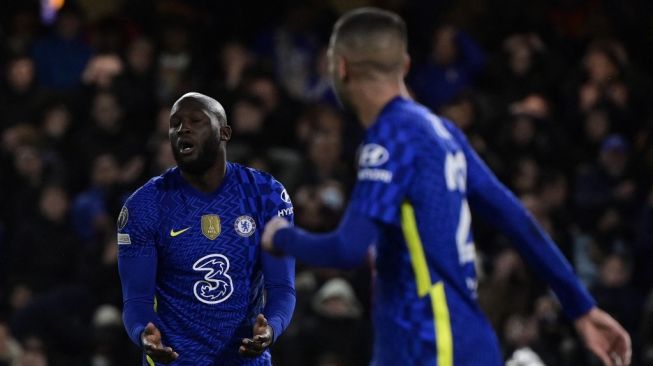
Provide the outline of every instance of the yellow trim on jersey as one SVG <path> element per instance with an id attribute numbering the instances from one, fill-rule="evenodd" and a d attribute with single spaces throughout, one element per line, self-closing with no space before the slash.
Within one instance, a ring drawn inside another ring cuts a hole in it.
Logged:
<path id="1" fill-rule="evenodd" d="M 153 309 L 155 313 L 158 311 L 158 301 L 156 296 L 154 296 L 154 298 Z"/>
<path id="2" fill-rule="evenodd" d="M 153 366 L 155 366 L 155 364 L 151 357 L 148 355 L 146 355 L 146 358 L 148 365 Z"/>
<path id="3" fill-rule="evenodd" d="M 434 326 L 436 334 L 436 343 L 438 366 L 449 366 L 453 365 L 453 343 L 448 305 L 447 306 L 446 295 L 443 282 L 439 281 L 431 287 L 430 294 L 434 319 Z"/>
<path id="4" fill-rule="evenodd" d="M 453 366 L 453 343 L 450 318 L 444 285 L 442 281 L 432 283 L 423 245 L 418 230 L 413 206 L 408 202 L 404 202 L 401 207 L 401 219 L 402 229 L 407 245 L 416 281 L 418 296 L 423 297 L 429 294 L 431 302 L 436 340 L 437 366 Z"/>
<path id="5" fill-rule="evenodd" d="M 417 283 L 417 292 L 420 297 L 427 295 L 432 284 L 425 254 L 424 255 L 423 245 L 419 235 L 414 210 L 410 203 L 404 202 L 401 207 L 402 219 L 402 228 L 408 248 L 413 268 Z"/>

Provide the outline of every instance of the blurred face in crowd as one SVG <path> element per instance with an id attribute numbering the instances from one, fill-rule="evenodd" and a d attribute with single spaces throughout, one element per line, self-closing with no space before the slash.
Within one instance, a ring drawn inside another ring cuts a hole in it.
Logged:
<path id="1" fill-rule="evenodd" d="M 122 116 L 122 110 L 114 94 L 102 92 L 96 96 L 93 102 L 92 115 L 98 126 L 104 130 L 113 131 L 119 128 L 120 120 Z"/>
<path id="2" fill-rule="evenodd" d="M 598 143 L 604 139 L 608 135 L 610 128 L 610 122 L 608 114 L 604 111 L 600 110 L 593 110 L 588 113 L 585 118 L 584 128 L 586 137 L 590 142 Z"/>
<path id="3" fill-rule="evenodd" d="M 62 37 L 66 39 L 70 39 L 74 38 L 77 34 L 81 25 L 81 21 L 77 14 L 75 14 L 72 12 L 67 11 L 59 14 L 59 17 L 57 21 L 57 31 Z"/>
<path id="4" fill-rule="evenodd" d="M 44 130 L 49 137 L 57 139 L 64 136 L 71 124 L 71 114 L 67 107 L 63 105 L 57 105 L 48 109 L 45 113 L 43 121 L 43 126 Z"/>
<path id="5" fill-rule="evenodd" d="M 332 169 L 336 167 L 339 161 L 341 149 L 341 142 L 339 138 L 325 134 L 320 133 L 315 135 L 311 142 L 309 149 L 309 155 L 312 162 L 321 173 L 326 175 L 330 174 Z"/>
<path id="6" fill-rule="evenodd" d="M 596 83 L 605 83 L 614 79 L 618 76 L 618 68 L 606 53 L 600 50 L 591 50 L 586 56 L 584 62 L 585 68 L 589 75 L 590 80 Z"/>
<path id="7" fill-rule="evenodd" d="M 607 258 L 606 258 L 600 269 L 600 275 L 601 281 L 605 286 L 610 288 L 623 286 L 630 280 L 630 272 L 624 260 L 618 256 L 613 255 Z"/>
<path id="8" fill-rule="evenodd" d="M 145 38 L 138 38 L 129 47 L 127 55 L 127 59 L 130 66 L 133 71 L 138 74 L 142 74 L 145 73 L 151 69 L 153 62 L 153 54 L 154 50 L 151 42 Z"/>
<path id="9" fill-rule="evenodd" d="M 527 117 L 518 117 L 513 124 L 512 135 L 512 139 L 515 144 L 522 146 L 527 145 L 531 143 L 535 137 L 535 128 L 534 121 Z"/>
<path id="10" fill-rule="evenodd" d="M 627 161 L 627 155 L 625 149 L 611 148 L 609 149 L 605 149 L 601 152 L 600 157 L 600 162 L 603 167 L 610 175 L 615 176 L 620 176 L 624 171 L 626 167 Z"/>
<path id="11" fill-rule="evenodd" d="M 456 61 L 458 50 L 455 41 L 456 31 L 451 27 L 443 27 L 435 30 L 433 37 L 433 56 L 436 62 L 441 65 L 448 66 Z"/>
<path id="12" fill-rule="evenodd" d="M 266 112 L 271 112 L 275 110 L 278 106 L 280 102 L 280 98 L 279 91 L 273 80 L 269 78 L 265 77 L 261 77 L 251 81 L 248 85 L 247 91 L 252 95 L 259 98 L 262 103 L 262 105 Z"/>
<path id="13" fill-rule="evenodd" d="M 453 121 L 458 127 L 464 131 L 468 130 L 474 124 L 475 116 L 475 109 L 473 104 L 470 99 L 465 98 L 461 100 L 448 104 L 442 107 L 440 113 L 445 117 Z"/>
<path id="14" fill-rule="evenodd" d="M 214 112 L 210 111 L 205 103 L 189 96 L 183 99 L 175 103 L 171 111 L 169 130 L 169 137 L 174 157 L 180 169 L 191 174 L 202 174 L 215 164 L 219 157 L 226 153 L 225 148 L 221 149 L 221 141 L 229 141 L 231 134 L 231 130 L 227 125 L 222 126 Z"/>
<path id="15" fill-rule="evenodd" d="M 30 58 L 25 57 L 14 60 L 8 65 L 7 75 L 8 83 L 13 90 L 19 92 L 23 92 L 29 89 L 33 82 L 35 77 L 35 73 L 33 61 Z"/>
<path id="16" fill-rule="evenodd" d="M 60 187 L 46 187 L 42 192 L 39 206 L 41 214 L 49 221 L 58 223 L 64 220 L 68 211 L 69 203 L 67 194 Z"/>
<path id="17" fill-rule="evenodd" d="M 31 181 L 35 181 L 39 180 L 43 171 L 43 160 L 38 150 L 34 146 L 25 145 L 17 148 L 15 155 L 15 167 L 19 174 Z"/>
<path id="18" fill-rule="evenodd" d="M 248 135 L 253 134 L 257 134 L 262 132 L 265 114 L 261 107 L 247 100 L 238 100 L 233 106 L 233 116 L 232 123 L 236 131 L 240 134 L 244 134 Z"/>
<path id="19" fill-rule="evenodd" d="M 118 182 L 120 170 L 119 165 L 115 157 L 109 154 L 104 154 L 99 156 L 94 160 L 92 170 L 92 180 L 95 186 L 108 187 Z"/>

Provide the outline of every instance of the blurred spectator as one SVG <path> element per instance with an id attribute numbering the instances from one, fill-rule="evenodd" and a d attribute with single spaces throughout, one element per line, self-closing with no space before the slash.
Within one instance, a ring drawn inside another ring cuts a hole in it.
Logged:
<path id="1" fill-rule="evenodd" d="M 101 240 L 108 235 L 113 232 L 114 213 L 122 203 L 123 189 L 121 185 L 120 166 L 114 155 L 102 154 L 95 158 L 92 165 L 90 184 L 89 188 L 75 197 L 72 208 L 72 219 L 76 234 L 85 244 L 92 244 L 96 240 Z"/>
<path id="2" fill-rule="evenodd" d="M 498 92 L 503 103 L 509 103 L 525 97 L 530 93 L 547 91 L 551 82 L 552 67 L 557 66 L 551 61 L 555 61 L 548 53 L 547 48 L 539 35 L 534 33 L 522 33 L 509 36 L 502 42 L 502 52 L 488 72 L 490 78 L 489 82 L 492 88 Z"/>
<path id="3" fill-rule="evenodd" d="M 45 186 L 41 192 L 39 202 L 39 212 L 32 218 L 21 222 L 12 241 L 14 245 L 10 248 L 10 255 L 12 259 L 10 263 L 10 283 L 15 287 L 24 286 L 31 294 L 37 294 L 71 282 L 77 273 L 74 265 L 80 249 L 78 241 L 70 225 L 69 206 L 68 194 L 61 188 L 54 186 Z"/>
<path id="4" fill-rule="evenodd" d="M 620 322 L 629 333 L 633 339 L 633 343 L 637 346 L 639 341 L 637 330 L 642 315 L 641 311 L 643 303 L 643 298 L 631 284 L 632 266 L 628 263 L 624 257 L 617 255 L 610 255 L 604 259 L 600 267 L 599 283 L 591 289 L 591 293 L 595 298 L 599 306 L 614 316 L 615 319 Z"/>
<path id="5" fill-rule="evenodd" d="M 35 10 L 34 4 L 27 3 L 23 3 L 16 7 L 13 12 L 9 11 L 6 27 L 6 38 L 3 37 L 6 42 L 4 46 L 8 54 L 20 55 L 28 53 L 31 45 L 37 33 L 39 25 L 38 13 Z"/>
<path id="6" fill-rule="evenodd" d="M 98 55 L 91 58 L 82 73 L 81 79 L 84 84 L 91 85 L 103 90 L 108 88 L 112 85 L 114 78 L 123 72 L 123 64 L 121 59 L 115 54 L 105 54 L 103 55 Z"/>
<path id="7" fill-rule="evenodd" d="M 209 85 L 204 86 L 210 95 L 214 95 L 218 100 L 227 102 L 225 104 L 229 105 L 234 94 L 240 86 L 246 70 L 254 66 L 256 58 L 243 42 L 233 40 L 228 42 L 222 46 L 217 55 L 216 69 L 210 71 L 214 73 L 213 77 L 210 81 Z M 231 108 L 226 108 L 228 112 Z"/>
<path id="8" fill-rule="evenodd" d="M 254 70 L 244 77 L 242 88 L 245 94 L 257 98 L 260 102 L 260 106 L 264 114 L 263 119 L 263 129 L 267 146 L 273 146 L 289 148 L 294 148 L 296 145 L 293 134 L 295 124 L 300 110 L 300 106 L 295 100 L 288 98 L 270 75 L 265 72 L 261 72 Z"/>
<path id="9" fill-rule="evenodd" d="M 12 336 L 9 328 L 4 322 L 0 322 L 0 366 L 18 366 L 20 360 L 22 356 L 22 349 L 20 345 Z"/>
<path id="10" fill-rule="evenodd" d="M 262 58 L 269 60 L 274 67 L 276 78 L 280 81 L 280 85 L 293 97 L 299 99 L 305 98 L 307 90 L 313 77 L 313 71 L 319 48 L 318 38 L 311 28 L 319 10 L 308 4 L 299 3 L 287 8 L 283 23 L 271 31 L 262 34 L 257 41 L 256 47 L 257 51 Z"/>
<path id="11" fill-rule="evenodd" d="M 31 123 L 35 122 L 35 112 L 39 101 L 43 94 L 40 89 L 40 85 L 36 82 L 35 75 L 35 68 L 33 60 L 27 56 L 13 57 L 7 64 L 5 76 L 6 80 L 6 88 L 0 90 L 0 109 L 6 116 L 0 124 L 0 131 L 17 124 L 24 123 Z"/>
<path id="12" fill-rule="evenodd" d="M 434 30 L 432 40 L 431 53 L 427 61 L 422 64 L 417 62 L 412 74 L 409 84 L 419 100 L 434 110 L 438 110 L 442 105 L 447 103 L 472 85 L 474 81 L 482 72 L 485 62 L 485 55 L 478 45 L 466 34 L 450 25 L 445 25 Z"/>
<path id="13" fill-rule="evenodd" d="M 37 40 L 32 48 L 32 56 L 36 64 L 37 75 L 39 82 L 43 87 L 66 90 L 77 86 L 85 66 L 92 54 L 92 50 L 82 39 L 80 33 L 83 23 L 81 9 L 72 2 L 67 2 L 65 6 L 59 10 L 55 26 L 52 33 Z"/>
<path id="14" fill-rule="evenodd" d="M 505 249 L 498 255 L 493 260 L 490 276 L 482 281 L 479 285 L 479 303 L 487 315 L 494 328 L 500 333 L 504 329 L 504 325 L 508 318 L 513 314 L 525 314 L 530 305 L 531 298 L 534 290 L 532 278 L 528 274 L 524 265 L 521 259 L 515 251 L 511 249 Z"/>
<path id="15" fill-rule="evenodd" d="M 186 91 L 190 90 L 189 77 L 190 68 L 193 61 L 190 45 L 189 36 L 187 28 L 181 24 L 168 24 L 161 27 L 162 31 L 161 37 L 162 47 L 161 52 L 158 57 L 157 94 L 160 102 L 170 100 Z"/>
<path id="16" fill-rule="evenodd" d="M 88 164 L 92 158 L 108 152 L 118 158 L 119 162 L 123 164 L 121 178 L 125 183 L 134 183 L 140 178 L 144 164 L 144 159 L 140 154 L 143 149 L 143 144 L 139 142 L 138 135 L 133 132 L 134 127 L 129 125 L 129 122 L 124 119 L 124 112 L 116 94 L 108 92 L 98 92 L 93 99 L 91 113 L 92 123 L 81 130 L 79 152 L 84 163 Z"/>
<path id="17" fill-rule="evenodd" d="M 629 153 L 627 143 L 621 136 L 611 135 L 602 142 L 598 161 L 592 166 L 578 175 L 576 183 L 575 201 L 579 212 L 579 222 L 584 229 L 591 228 L 595 222 L 599 222 L 599 230 L 605 234 L 618 232 L 622 227 L 623 222 L 629 223 L 637 192 L 637 186 L 630 170 L 629 164 Z"/>
<path id="18" fill-rule="evenodd" d="M 365 328 L 365 323 L 361 321 L 362 310 L 350 284 L 339 278 L 335 278 L 326 282 L 315 295 L 312 300 L 312 308 L 314 316 L 304 321 L 297 337 L 299 345 L 297 349 L 304 355 L 302 365 L 319 364 L 328 364 L 327 359 L 332 363 L 346 365 L 362 365 L 369 359 L 371 347 L 370 338 L 366 335 L 369 330 Z"/>

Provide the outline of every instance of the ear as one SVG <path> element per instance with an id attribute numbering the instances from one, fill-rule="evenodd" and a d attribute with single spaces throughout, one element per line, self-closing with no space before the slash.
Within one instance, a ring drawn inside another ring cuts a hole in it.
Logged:
<path id="1" fill-rule="evenodd" d="M 338 79 L 339 79 L 344 82 L 348 80 L 349 75 L 347 61 L 343 56 L 339 55 L 338 55 L 336 59 L 336 68 Z"/>
<path id="2" fill-rule="evenodd" d="M 411 59 L 409 54 L 405 53 L 404 56 L 402 68 L 403 75 L 404 79 L 409 72 L 411 64 Z"/>
<path id="3" fill-rule="evenodd" d="M 225 126 L 220 127 L 220 132 L 219 130 L 220 136 L 220 141 L 229 141 L 231 137 L 232 131 L 231 127 L 227 125 Z"/>

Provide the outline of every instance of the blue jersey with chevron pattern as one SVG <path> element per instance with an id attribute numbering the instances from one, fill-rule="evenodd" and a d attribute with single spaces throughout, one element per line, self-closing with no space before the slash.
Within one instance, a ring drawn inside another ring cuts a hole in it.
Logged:
<path id="1" fill-rule="evenodd" d="M 119 258 L 143 256 L 156 256 L 156 311 L 160 324 L 156 324 L 163 336 L 163 343 L 173 348 L 181 357 L 171 365 L 270 365 L 270 355 L 267 350 L 262 356 L 252 359 L 239 356 L 238 351 L 242 338 L 252 338 L 252 326 L 258 313 L 262 313 L 265 305 L 264 286 L 266 266 L 273 267 L 288 259 L 274 257 L 261 251 L 260 240 L 264 224 L 274 216 L 283 216 L 292 222 L 293 214 L 291 201 L 283 186 L 270 175 L 232 163 L 227 163 L 225 179 L 214 193 L 203 193 L 191 187 L 175 167 L 151 180 L 133 194 L 127 201 L 118 221 Z M 284 268 L 292 275 L 295 264 L 290 260 Z M 144 358 L 143 364 L 155 364 Z"/>
<path id="2" fill-rule="evenodd" d="M 359 152 L 357 179 L 349 206 L 353 211 L 381 223 L 383 230 L 376 244 L 373 321 L 375 328 L 373 365 L 501 365 L 501 359 L 495 335 L 476 302 L 476 275 L 474 267 L 474 245 L 470 229 L 471 219 L 466 189 L 468 171 L 463 147 L 466 142 L 451 123 L 438 117 L 422 106 L 408 99 L 397 97 L 386 105 L 373 125 L 369 127 Z"/>

